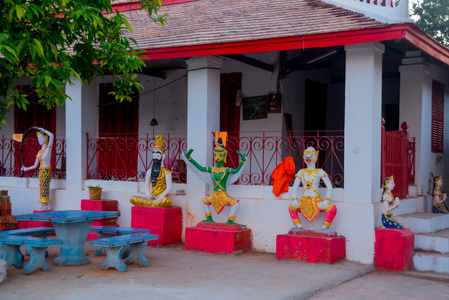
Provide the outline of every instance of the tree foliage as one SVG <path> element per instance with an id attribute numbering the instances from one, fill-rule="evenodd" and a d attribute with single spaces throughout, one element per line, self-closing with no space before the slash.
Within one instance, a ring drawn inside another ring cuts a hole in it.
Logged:
<path id="1" fill-rule="evenodd" d="M 30 77 L 32 87 L 40 98 L 39 102 L 50 109 L 57 105 L 62 106 L 68 97 L 63 90 L 66 84 L 73 84 L 70 79 L 73 75 L 82 82 L 91 82 L 96 75 L 104 76 L 103 68 L 106 67 L 119 78 L 114 84 L 116 101 L 130 101 L 133 91 L 140 90 L 141 84 L 135 81 L 137 75 L 129 75 L 139 70 L 144 65 L 141 54 L 134 49 L 137 44 L 134 39 L 125 37 L 125 33 L 132 30 L 125 15 L 112 8 L 111 0 L 0 0 L 0 14 L 2 18 L 0 25 L 0 97 L 7 101 L 0 101 L 0 126 L 5 123 L 6 115 L 10 106 L 15 104 L 20 108 L 26 109 L 28 102 L 26 95 L 19 92 L 15 87 L 23 76 Z M 161 6 L 161 0 L 140 0 L 140 9 L 148 12 L 148 17 L 158 23 L 165 25 L 167 15 L 158 16 L 158 10 Z"/>
<path id="2" fill-rule="evenodd" d="M 449 46 L 449 0 L 419 0 L 419 2 L 413 4 L 414 15 L 418 17 L 416 24 L 433 37 L 439 42 L 446 46 Z"/>

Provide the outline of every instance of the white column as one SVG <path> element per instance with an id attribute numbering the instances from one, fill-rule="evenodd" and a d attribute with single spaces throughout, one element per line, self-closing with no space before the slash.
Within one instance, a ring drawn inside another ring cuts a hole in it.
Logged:
<path id="1" fill-rule="evenodd" d="M 378 42 L 345 46 L 346 53 L 345 112 L 345 144 L 344 169 L 345 201 L 369 203 L 377 202 L 380 195 L 381 143 L 381 98 L 382 76 L 382 55 L 384 51 L 384 46 Z"/>
<path id="2" fill-rule="evenodd" d="M 194 149 L 192 156 L 197 162 L 203 166 L 212 166 L 213 139 L 212 132 L 219 130 L 220 112 L 220 68 L 223 61 L 215 57 L 196 57 L 187 60 L 188 68 L 188 112 L 187 131 L 188 149 Z M 189 196 L 206 196 L 206 184 L 191 172 L 188 172 L 187 188 Z"/>
<path id="3" fill-rule="evenodd" d="M 87 166 L 87 145 L 86 132 L 92 133 L 96 131 L 96 125 L 98 113 L 98 109 L 96 106 L 98 102 L 95 92 L 95 83 L 89 86 L 81 84 L 77 78 L 73 77 L 71 79 L 74 85 L 66 84 L 66 93 L 71 99 L 66 99 L 66 185 L 66 189 L 81 190 L 84 188 L 84 179 L 86 178 Z"/>
<path id="4" fill-rule="evenodd" d="M 344 201 L 341 212 L 338 217 L 344 218 L 342 226 L 342 234 L 347 237 L 347 259 L 367 263 L 373 263 L 375 235 L 374 236 L 375 218 L 373 202 L 379 202 L 381 195 L 380 180 L 381 158 L 381 100 L 382 78 L 382 55 L 384 51 L 384 45 L 378 42 L 345 46 L 346 54 L 345 108 L 345 143 L 344 166 Z"/>
<path id="5" fill-rule="evenodd" d="M 418 194 L 422 195 L 426 193 L 427 180 L 431 170 L 424 170 L 426 167 L 431 168 L 432 163 L 426 160 L 433 159 L 430 154 L 431 148 L 431 80 L 429 67 L 421 56 L 421 51 L 412 51 L 406 53 L 406 58 L 402 60 L 402 65 L 399 69 L 401 75 L 400 82 L 400 123 L 406 121 L 409 125 L 409 135 L 416 138 L 415 157 L 415 184 L 418 189 Z M 424 99 L 427 99 L 428 104 L 424 105 Z"/>

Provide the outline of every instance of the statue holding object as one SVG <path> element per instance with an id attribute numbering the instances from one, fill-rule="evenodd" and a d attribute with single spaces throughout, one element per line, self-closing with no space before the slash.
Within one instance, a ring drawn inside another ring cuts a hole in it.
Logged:
<path id="1" fill-rule="evenodd" d="M 332 185 L 327 173 L 324 170 L 316 168 L 316 164 L 318 157 L 318 152 L 313 147 L 309 147 L 304 151 L 303 158 L 307 166 L 307 168 L 299 170 L 295 176 L 295 179 L 292 191 L 292 204 L 289 205 L 289 212 L 295 226 L 289 230 L 295 232 L 303 229 L 298 214 L 300 211 L 306 219 L 311 222 L 315 219 L 320 212 L 325 212 L 326 216 L 322 228 L 319 232 L 328 233 L 335 233 L 329 228 L 337 212 L 337 209 L 335 205 L 330 203 L 332 192 Z M 323 201 L 318 191 L 320 182 L 322 179 L 327 189 L 326 197 Z M 301 199 L 297 198 L 298 188 L 302 182 L 303 186 L 303 193 Z"/>
<path id="2" fill-rule="evenodd" d="M 21 166 L 22 173 L 23 172 L 35 169 L 39 166 L 39 175 L 40 197 L 38 201 L 41 205 L 41 210 L 48 210 L 48 205 L 51 201 L 49 196 L 50 196 L 51 167 L 50 163 L 51 161 L 51 156 L 52 148 L 54 140 L 54 135 L 48 131 L 43 128 L 37 127 L 32 127 L 31 129 L 37 129 L 37 139 L 40 146 L 41 146 L 41 150 L 38 151 L 34 165 L 29 167 Z"/>
<path id="3" fill-rule="evenodd" d="M 432 213 L 447 214 L 449 214 L 449 213 L 443 206 L 443 204 L 447 197 L 447 193 L 442 193 L 440 189 L 443 184 L 442 176 L 441 176 L 434 178 L 433 202 Z"/>
<path id="4" fill-rule="evenodd" d="M 404 224 L 395 219 L 392 212 L 395 209 L 399 206 L 399 197 L 394 198 L 393 194 L 391 192 L 395 185 L 393 176 L 384 179 L 383 186 L 382 200 L 383 204 L 382 217 L 382 223 L 385 228 L 398 229 L 403 229 L 405 228 Z"/>
<path id="5" fill-rule="evenodd" d="M 166 168 L 164 164 L 165 154 L 165 149 L 163 145 L 163 135 L 158 135 L 156 138 L 156 142 L 152 152 L 153 160 L 151 166 L 147 171 L 145 177 L 145 190 L 148 197 L 132 196 L 129 201 L 135 206 L 158 207 L 162 207 L 167 208 L 171 207 L 172 201 L 167 195 L 170 191 L 172 186 L 172 176 L 171 171 Z"/>
<path id="6" fill-rule="evenodd" d="M 187 165 L 197 176 L 208 184 L 214 187 L 213 192 L 209 197 L 202 198 L 202 205 L 206 219 L 202 222 L 213 222 L 210 206 L 213 206 L 217 214 L 221 213 L 221 212 L 225 206 L 231 206 L 230 214 L 226 223 L 231 224 L 236 224 L 235 221 L 239 206 L 239 200 L 234 199 L 227 194 L 227 187 L 231 184 L 238 180 L 243 170 L 246 163 L 246 156 L 238 151 L 236 152 L 240 157 L 240 161 L 238 167 L 235 169 L 223 166 L 227 160 L 227 151 L 225 147 L 225 143 L 227 135 L 226 133 L 220 133 L 216 132 L 216 136 L 214 152 L 215 167 L 204 167 L 195 161 L 191 156 L 193 149 L 191 149 L 186 153 L 183 154 L 183 158 Z"/>

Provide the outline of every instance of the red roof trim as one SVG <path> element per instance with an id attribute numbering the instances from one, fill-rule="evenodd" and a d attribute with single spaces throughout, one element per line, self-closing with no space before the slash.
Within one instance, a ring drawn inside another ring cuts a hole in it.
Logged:
<path id="1" fill-rule="evenodd" d="M 215 44 L 157 49 L 150 49 L 142 53 L 147 56 L 147 60 L 172 58 L 202 56 L 260 52 L 276 51 L 313 48 L 321 48 L 344 45 L 379 41 L 386 40 L 401 39 L 406 36 L 406 27 L 400 26 L 391 26 L 383 28 L 370 30 L 361 30 L 323 34 L 301 36 L 271 39 Z"/>
<path id="2" fill-rule="evenodd" d="M 416 26 L 408 26 L 406 34 L 406 40 L 408 41 L 416 47 L 424 52 L 441 61 L 447 65 L 449 65 L 449 49 L 442 45 L 436 41 L 431 37 Z"/>
<path id="3" fill-rule="evenodd" d="M 137 2 L 133 2 L 121 3 L 112 4 L 112 8 L 115 13 L 116 8 L 119 12 L 123 12 L 133 10 L 139 10 L 140 8 L 140 4 L 138 0 Z M 176 4 L 181 3 L 199 1 L 197 0 L 162 0 L 162 6 Z"/>
<path id="4" fill-rule="evenodd" d="M 449 49 L 441 45 L 414 24 L 403 24 L 399 25 L 393 25 L 382 28 L 351 31 L 312 35 L 281 38 L 249 41 L 180 47 L 176 47 L 157 49 L 150 49 L 142 53 L 147 56 L 147 60 L 186 57 L 233 54 L 238 53 L 247 53 L 276 51 L 325 47 L 338 46 L 361 43 L 391 40 L 398 39 L 405 39 L 419 49 L 448 65 L 449 65 Z"/>

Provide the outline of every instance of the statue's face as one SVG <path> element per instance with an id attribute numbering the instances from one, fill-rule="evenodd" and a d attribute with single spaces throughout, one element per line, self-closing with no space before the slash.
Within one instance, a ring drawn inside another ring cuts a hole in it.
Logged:
<path id="1" fill-rule="evenodd" d="M 42 145 L 46 143 L 46 139 L 41 135 L 37 135 L 38 142 L 41 146 Z"/>
<path id="2" fill-rule="evenodd" d="M 161 160 L 162 158 L 162 152 L 158 150 L 153 150 L 152 155 L 153 155 L 153 159 L 157 160 Z"/>
<path id="3" fill-rule="evenodd" d="M 307 165 L 312 164 L 316 162 L 317 152 L 313 151 L 304 151 L 304 157 L 303 155 L 304 160 Z"/>
<path id="4" fill-rule="evenodd" d="M 441 187 L 443 185 L 443 181 L 441 177 L 437 182 L 436 182 L 438 187 Z"/>
<path id="5" fill-rule="evenodd" d="M 215 162 L 219 162 L 224 161 L 224 158 L 225 160 L 227 154 L 226 151 L 222 150 L 214 150 L 214 158 Z"/>

